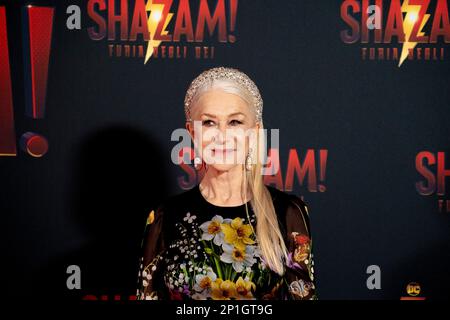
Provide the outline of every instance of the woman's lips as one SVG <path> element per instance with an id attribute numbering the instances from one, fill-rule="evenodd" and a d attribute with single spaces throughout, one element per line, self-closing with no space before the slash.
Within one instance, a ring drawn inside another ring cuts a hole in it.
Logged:
<path id="1" fill-rule="evenodd" d="M 218 153 L 228 153 L 233 152 L 236 150 L 234 149 L 213 149 L 213 152 Z"/>

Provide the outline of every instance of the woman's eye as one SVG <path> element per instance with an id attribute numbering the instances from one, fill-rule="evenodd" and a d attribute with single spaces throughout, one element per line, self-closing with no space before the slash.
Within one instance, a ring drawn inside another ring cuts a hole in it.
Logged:
<path id="1" fill-rule="evenodd" d="M 203 126 L 207 126 L 207 127 L 215 125 L 213 124 L 215 123 L 211 120 L 204 120 L 202 123 Z"/>
<path id="2" fill-rule="evenodd" d="M 234 126 L 241 125 L 242 123 L 242 121 L 236 120 L 231 120 L 230 123 L 230 125 Z"/>

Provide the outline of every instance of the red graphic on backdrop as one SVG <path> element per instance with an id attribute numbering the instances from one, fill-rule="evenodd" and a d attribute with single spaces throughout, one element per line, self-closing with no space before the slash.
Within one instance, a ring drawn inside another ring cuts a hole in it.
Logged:
<path id="1" fill-rule="evenodd" d="M 450 176 L 450 168 L 446 169 L 446 152 L 437 152 L 437 155 L 428 151 L 422 151 L 417 154 L 415 162 L 416 170 L 423 178 L 423 180 L 416 183 L 416 189 L 419 194 L 425 196 L 429 196 L 435 194 L 439 197 L 446 197 L 446 178 Z M 439 211 L 450 212 L 450 199 L 446 199 L 440 198 L 438 202 Z"/>
<path id="2" fill-rule="evenodd" d="M 44 118 L 46 92 L 52 32 L 54 8 L 28 6 L 23 9 L 24 19 L 24 41 L 26 76 L 26 94 L 27 98 L 26 109 L 26 114 L 35 119 Z"/>
<path id="3" fill-rule="evenodd" d="M 12 94 L 11 77 L 9 59 L 6 16 L 5 7 L 0 7 L 0 156 L 16 156 L 17 152 L 16 147 L 16 140 L 14 126 L 13 103 Z"/>
<path id="4" fill-rule="evenodd" d="M 300 186 L 306 185 L 309 192 L 325 192 L 326 188 L 325 184 L 328 150 L 320 149 L 317 155 L 317 150 L 312 149 L 308 149 L 302 162 L 296 148 L 289 149 L 288 162 L 285 168 L 284 183 L 283 180 L 283 169 L 279 170 L 275 175 L 264 175 L 264 182 L 269 185 L 273 185 L 280 190 L 291 191 L 294 189 L 294 183 L 295 177 Z M 279 164 L 280 158 L 277 149 L 271 149 L 269 152 L 270 161 L 278 162 L 275 167 L 284 168 Z"/>
<path id="5" fill-rule="evenodd" d="M 23 14 L 24 32 L 23 37 L 24 49 L 24 55 L 26 111 L 26 115 L 35 119 L 42 119 L 45 115 L 45 109 L 49 62 L 51 45 L 54 12 L 54 8 L 50 7 L 42 7 L 28 6 L 23 8 Z M 48 151 L 48 143 L 45 137 L 32 132 L 28 132 L 23 134 L 20 140 L 21 148 L 30 155 L 34 157 L 41 157 Z"/>
<path id="6" fill-rule="evenodd" d="M 278 149 L 272 148 L 268 150 L 268 163 L 265 167 L 264 176 L 264 183 L 268 185 L 272 185 L 280 190 L 289 191 L 293 191 L 295 179 L 299 186 L 306 186 L 309 192 L 326 192 L 326 171 L 328 155 L 328 150 L 324 149 L 317 150 L 313 149 L 307 149 L 302 162 L 296 148 L 289 149 L 288 161 L 286 167 L 280 165 L 280 155 Z M 194 150 L 188 146 L 179 151 L 179 165 L 185 175 L 178 177 L 178 182 L 180 189 L 187 190 L 191 188 L 201 181 L 204 175 L 204 170 L 198 171 L 192 166 L 184 162 L 184 157 L 186 154 L 191 161 L 194 159 Z M 274 174 L 273 168 L 279 168 Z"/>
<path id="7" fill-rule="evenodd" d="M 45 115 L 45 111 L 47 84 L 54 14 L 54 7 L 38 7 L 30 5 L 22 8 L 23 29 L 24 71 L 25 97 L 25 114 L 34 119 L 42 119 Z M 14 126 L 10 68 L 8 49 L 6 17 L 5 7 L 0 7 L 0 156 L 16 156 L 16 140 Z M 20 146 L 23 151 L 34 157 L 42 157 L 48 150 L 48 143 L 46 138 L 33 132 L 25 132 L 20 139 Z"/>
<path id="8" fill-rule="evenodd" d="M 106 38 L 108 42 L 108 56 L 113 57 L 123 57 L 128 58 L 133 57 L 144 58 L 144 64 L 151 58 L 186 58 L 191 55 L 198 59 L 213 59 L 215 55 L 215 46 L 205 45 L 199 45 L 205 41 L 205 31 L 209 32 L 209 37 L 213 37 L 216 31 L 218 43 L 233 43 L 237 40 L 235 35 L 238 0 L 218 0 L 214 1 L 198 0 L 198 10 L 194 11 L 189 0 L 136 0 L 133 7 L 129 7 L 129 2 L 125 0 L 89 0 L 87 6 L 88 17 L 96 24 L 87 28 L 90 39 L 98 41 Z M 193 46 L 182 45 L 182 42 L 189 44 L 195 43 L 198 45 Z M 140 44 L 139 40 L 147 43 Z"/>
<path id="9" fill-rule="evenodd" d="M 372 44 L 372 46 L 361 46 L 361 60 L 398 60 L 400 67 L 405 60 L 445 60 L 445 47 L 436 45 L 440 39 L 443 43 L 450 43 L 450 26 L 448 6 L 447 0 L 437 0 L 434 11 L 429 0 L 393 0 L 389 1 L 377 0 L 372 1 L 366 0 L 359 1 L 355 0 L 343 0 L 341 7 L 341 18 L 349 28 L 341 31 L 341 40 L 347 44 L 353 44 L 359 41 L 363 44 Z M 394 44 L 399 43 L 400 47 L 385 46 L 387 44 Z M 387 16 L 383 15 L 383 8 L 387 8 Z M 416 47 L 419 43 L 424 46 Z"/>

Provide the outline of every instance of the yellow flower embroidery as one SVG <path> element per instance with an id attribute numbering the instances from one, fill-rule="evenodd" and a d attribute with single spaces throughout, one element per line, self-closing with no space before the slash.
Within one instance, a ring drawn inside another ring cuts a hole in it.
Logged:
<path id="1" fill-rule="evenodd" d="M 154 210 L 152 210 L 149 215 L 147 219 L 147 225 L 150 224 L 152 224 L 154 221 Z"/>
<path id="2" fill-rule="evenodd" d="M 232 298 L 236 298 L 237 296 L 236 287 L 235 283 L 229 280 L 227 280 L 223 281 L 223 280 L 219 278 L 212 282 L 211 293 L 211 297 L 215 300 L 229 300 Z"/>
<path id="3" fill-rule="evenodd" d="M 304 261 L 307 260 L 310 254 L 311 248 L 311 242 L 309 237 L 303 234 L 301 234 L 297 232 L 292 232 L 292 236 L 295 244 L 295 248 L 293 256 L 294 261 L 299 263 Z"/>
<path id="4" fill-rule="evenodd" d="M 245 245 L 250 245 L 256 242 L 250 238 L 252 231 L 252 227 L 248 224 L 243 224 L 242 219 L 238 217 L 232 220 L 231 224 L 221 224 L 221 227 L 224 234 L 224 238 L 227 243 L 233 244 L 237 248 L 241 250 L 245 250 Z"/>
<path id="5" fill-rule="evenodd" d="M 252 299 L 253 297 L 252 289 L 256 291 L 256 286 L 253 282 L 244 280 L 244 279 L 240 276 L 236 282 L 236 291 L 241 299 Z"/>
<path id="6" fill-rule="evenodd" d="M 306 260 L 308 257 L 310 253 L 310 249 L 309 245 L 298 245 L 294 252 L 294 261 L 298 262 L 302 262 Z"/>
<path id="7" fill-rule="evenodd" d="M 199 287 L 203 289 L 210 288 L 212 284 L 212 281 L 210 277 L 206 276 L 205 277 L 204 276 L 200 282 Z"/>
<path id="8" fill-rule="evenodd" d="M 232 256 L 233 260 L 240 262 L 244 261 L 245 257 L 245 248 L 243 249 L 236 247 L 235 247 L 232 252 Z"/>

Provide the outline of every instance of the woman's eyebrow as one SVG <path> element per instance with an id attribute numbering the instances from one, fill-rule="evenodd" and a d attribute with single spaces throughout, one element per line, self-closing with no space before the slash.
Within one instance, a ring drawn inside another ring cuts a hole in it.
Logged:
<path id="1" fill-rule="evenodd" d="M 208 113 L 202 113 L 201 116 L 206 116 L 212 118 L 216 118 L 216 116 Z"/>
<path id="2" fill-rule="evenodd" d="M 237 113 L 233 113 L 227 116 L 230 117 L 238 115 L 241 115 L 245 117 L 245 114 L 241 112 L 235 112 Z M 208 113 L 203 113 L 202 116 L 206 116 L 212 118 L 216 118 L 216 116 Z"/>
<path id="3" fill-rule="evenodd" d="M 237 115 L 241 115 L 245 117 L 245 114 L 241 112 L 235 112 L 237 113 L 230 114 L 229 117 L 236 116 Z"/>

